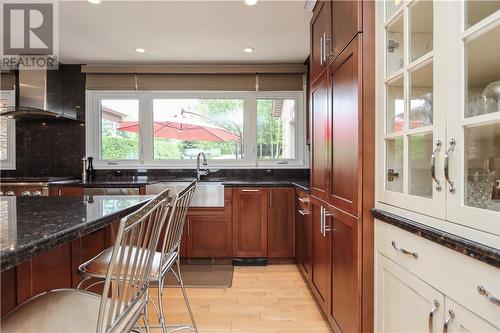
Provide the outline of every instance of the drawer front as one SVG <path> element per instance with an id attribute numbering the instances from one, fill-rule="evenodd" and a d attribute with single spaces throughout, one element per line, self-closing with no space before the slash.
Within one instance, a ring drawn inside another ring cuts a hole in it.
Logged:
<path id="1" fill-rule="evenodd" d="M 479 292 L 478 287 L 481 286 L 494 297 L 500 298 L 500 269 L 491 266 L 401 229 L 380 221 L 376 221 L 376 248 L 378 252 L 389 258 L 413 273 L 444 294 L 460 303 L 478 315 L 496 326 L 500 326 L 500 306 L 490 301 L 486 295 Z M 400 251 L 409 251 L 404 254 Z"/>

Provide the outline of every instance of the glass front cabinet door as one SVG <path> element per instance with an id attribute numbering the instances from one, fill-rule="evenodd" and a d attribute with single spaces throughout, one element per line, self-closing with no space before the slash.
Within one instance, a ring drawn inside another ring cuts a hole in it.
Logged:
<path id="1" fill-rule="evenodd" d="M 500 1 L 473 1 L 387 0 L 377 2 L 377 79 L 378 201 L 413 212 L 448 221 L 495 235 L 500 235 Z"/>
<path id="2" fill-rule="evenodd" d="M 447 198 L 447 220 L 500 236 L 500 1 L 468 1 L 461 2 L 449 1 L 449 16 L 459 18 L 448 23 L 449 35 L 448 41 L 449 79 L 450 83 L 447 116 L 447 139 L 444 146 L 445 154 L 445 174 Z"/>

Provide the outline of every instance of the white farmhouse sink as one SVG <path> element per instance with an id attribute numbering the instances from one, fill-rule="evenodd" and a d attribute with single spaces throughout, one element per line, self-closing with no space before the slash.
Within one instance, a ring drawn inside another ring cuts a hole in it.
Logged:
<path id="1" fill-rule="evenodd" d="M 194 195 L 191 202 L 190 207 L 224 207 L 224 187 L 221 182 L 198 182 Z M 173 195 L 179 192 L 190 184 L 190 182 L 161 182 L 146 186 L 146 194 L 150 195 L 159 194 L 168 187 Z"/>

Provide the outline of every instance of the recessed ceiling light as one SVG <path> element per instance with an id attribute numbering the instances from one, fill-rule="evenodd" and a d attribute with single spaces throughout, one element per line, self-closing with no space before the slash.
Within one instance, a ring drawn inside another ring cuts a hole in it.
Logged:
<path id="1" fill-rule="evenodd" d="M 147 51 L 143 48 L 138 47 L 138 48 L 135 49 L 136 52 L 140 53 L 144 53 Z"/>
<path id="2" fill-rule="evenodd" d="M 86 0 L 89 2 L 93 4 L 100 4 L 101 2 L 101 0 Z"/>
<path id="3" fill-rule="evenodd" d="M 246 47 L 242 50 L 246 53 L 252 53 L 254 50 L 254 48 L 250 47 Z"/>
<path id="4" fill-rule="evenodd" d="M 256 5 L 258 1 L 259 0 L 245 0 L 245 3 L 250 6 Z"/>

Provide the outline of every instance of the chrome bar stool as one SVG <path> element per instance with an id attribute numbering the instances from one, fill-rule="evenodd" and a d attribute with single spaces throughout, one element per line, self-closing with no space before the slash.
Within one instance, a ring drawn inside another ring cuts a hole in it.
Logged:
<path id="1" fill-rule="evenodd" d="M 100 333 L 129 332 L 137 326 L 137 322 L 142 316 L 145 322 L 146 331 L 149 331 L 147 312 L 148 295 L 155 252 L 163 225 L 170 208 L 170 198 L 167 189 L 135 212 L 121 219 L 109 262 L 105 270 L 104 286 L 102 295 L 76 289 L 59 289 L 46 292 L 29 299 L 4 317 L 1 323 L 1 332 L 6 333 L 17 332 L 21 333 L 30 332 L 95 332 Z"/>
<path id="2" fill-rule="evenodd" d="M 173 196 L 172 204 L 172 208 L 162 235 L 164 240 L 161 243 L 161 252 L 156 252 L 154 258 L 151 279 L 151 283 L 158 286 L 158 306 L 151 300 L 150 300 L 157 315 L 160 323 L 159 325 L 151 325 L 151 327 L 161 327 L 164 333 L 182 330 L 198 331 L 194 317 L 184 285 L 180 267 L 180 244 L 185 223 L 188 209 L 196 187 L 196 182 L 194 181 L 177 194 Z M 163 302 L 164 286 L 166 275 L 170 270 L 176 278 L 181 288 L 183 296 L 191 321 L 191 325 L 167 325 L 165 315 Z M 104 271 L 101 269 L 106 266 L 110 257 L 108 249 L 89 261 L 81 265 L 79 269 L 84 278 L 79 286 L 79 289 L 87 279 L 94 278 L 104 278 Z M 100 282 L 95 282 L 84 288 L 87 289 Z"/>

